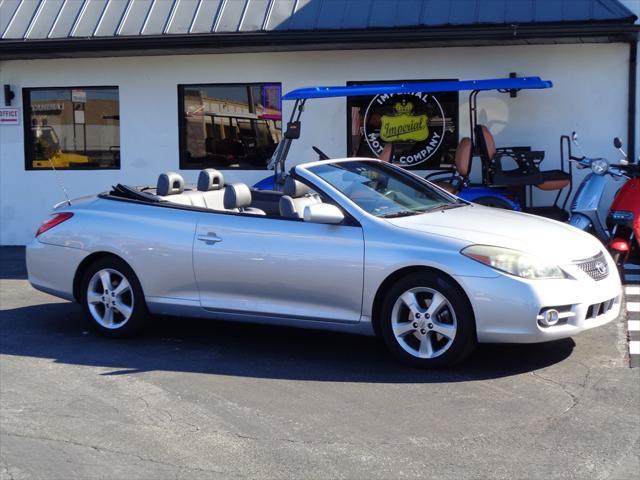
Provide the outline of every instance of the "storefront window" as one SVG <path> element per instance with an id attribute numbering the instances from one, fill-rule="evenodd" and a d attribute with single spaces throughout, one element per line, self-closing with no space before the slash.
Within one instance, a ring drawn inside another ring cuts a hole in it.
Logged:
<path id="1" fill-rule="evenodd" d="M 119 99 L 117 87 L 75 87 L 73 88 L 49 88 L 23 89 L 23 100 L 25 116 L 25 149 L 26 169 L 48 169 L 53 166 L 57 169 L 116 169 L 120 167 L 119 114 Z"/>
<path id="2" fill-rule="evenodd" d="M 347 102 L 348 110 L 348 156 L 356 156 L 389 159 L 393 163 L 407 168 L 426 169 L 449 168 L 453 162 L 458 139 L 458 123 L 459 101 L 457 92 L 449 92 L 433 94 L 416 92 L 411 94 L 397 94 L 360 97 L 349 97 Z M 395 80 L 375 83 L 411 83 L 411 81 Z M 375 82 L 348 82 L 348 85 L 360 85 Z M 429 80 L 418 80 L 423 83 Z"/>
<path id="3" fill-rule="evenodd" d="M 276 147 L 281 139 L 281 86 L 277 84 L 217 84 L 215 85 L 187 85 L 179 86 L 179 95 L 181 116 L 180 135 L 181 169 L 210 167 L 228 169 L 265 169 Z"/>

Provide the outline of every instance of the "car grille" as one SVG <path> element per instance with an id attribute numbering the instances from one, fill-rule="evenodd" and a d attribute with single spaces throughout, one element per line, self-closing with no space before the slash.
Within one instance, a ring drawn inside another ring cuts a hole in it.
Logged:
<path id="1" fill-rule="evenodd" d="M 601 252 L 593 257 L 587 259 L 576 261 L 575 265 L 585 272 L 593 279 L 597 281 L 604 279 L 609 275 L 609 268 L 603 253 Z"/>
<path id="2" fill-rule="evenodd" d="M 610 311 L 613 307 L 616 302 L 617 297 L 600 303 L 594 304 L 589 306 L 586 317 L 587 320 L 596 318 Z"/>

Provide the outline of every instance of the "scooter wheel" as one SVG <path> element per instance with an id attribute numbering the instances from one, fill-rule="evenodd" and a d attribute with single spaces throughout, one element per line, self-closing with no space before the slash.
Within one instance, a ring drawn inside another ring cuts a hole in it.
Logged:
<path id="1" fill-rule="evenodd" d="M 626 258 L 626 255 L 616 250 L 609 250 L 610 253 L 617 267 L 621 279 L 623 282 L 625 277 L 624 270 L 624 266 Z"/>

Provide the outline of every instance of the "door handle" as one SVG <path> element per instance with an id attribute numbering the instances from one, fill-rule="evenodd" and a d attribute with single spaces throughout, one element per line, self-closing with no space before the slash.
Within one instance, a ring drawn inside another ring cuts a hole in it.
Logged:
<path id="1" fill-rule="evenodd" d="M 209 232 L 206 234 L 201 234 L 197 236 L 197 239 L 204 242 L 208 245 L 214 245 L 214 244 L 222 241 L 222 238 L 218 237 L 215 232 Z"/>

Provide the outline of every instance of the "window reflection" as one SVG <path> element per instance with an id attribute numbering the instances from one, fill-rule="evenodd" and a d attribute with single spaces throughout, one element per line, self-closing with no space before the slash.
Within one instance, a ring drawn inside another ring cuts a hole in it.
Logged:
<path id="1" fill-rule="evenodd" d="M 118 87 L 92 87 L 90 88 L 60 88 L 26 89 L 24 95 L 26 131 L 26 169 L 44 169 L 54 167 L 60 169 L 104 168 L 120 168 L 120 148 L 119 135 L 120 121 Z"/>
<path id="2" fill-rule="evenodd" d="M 250 169 L 264 169 L 281 139 L 281 88 L 279 84 L 261 84 L 239 85 L 196 85 L 180 86 L 180 92 L 183 108 L 181 168 L 200 168 L 204 167 Z"/>

